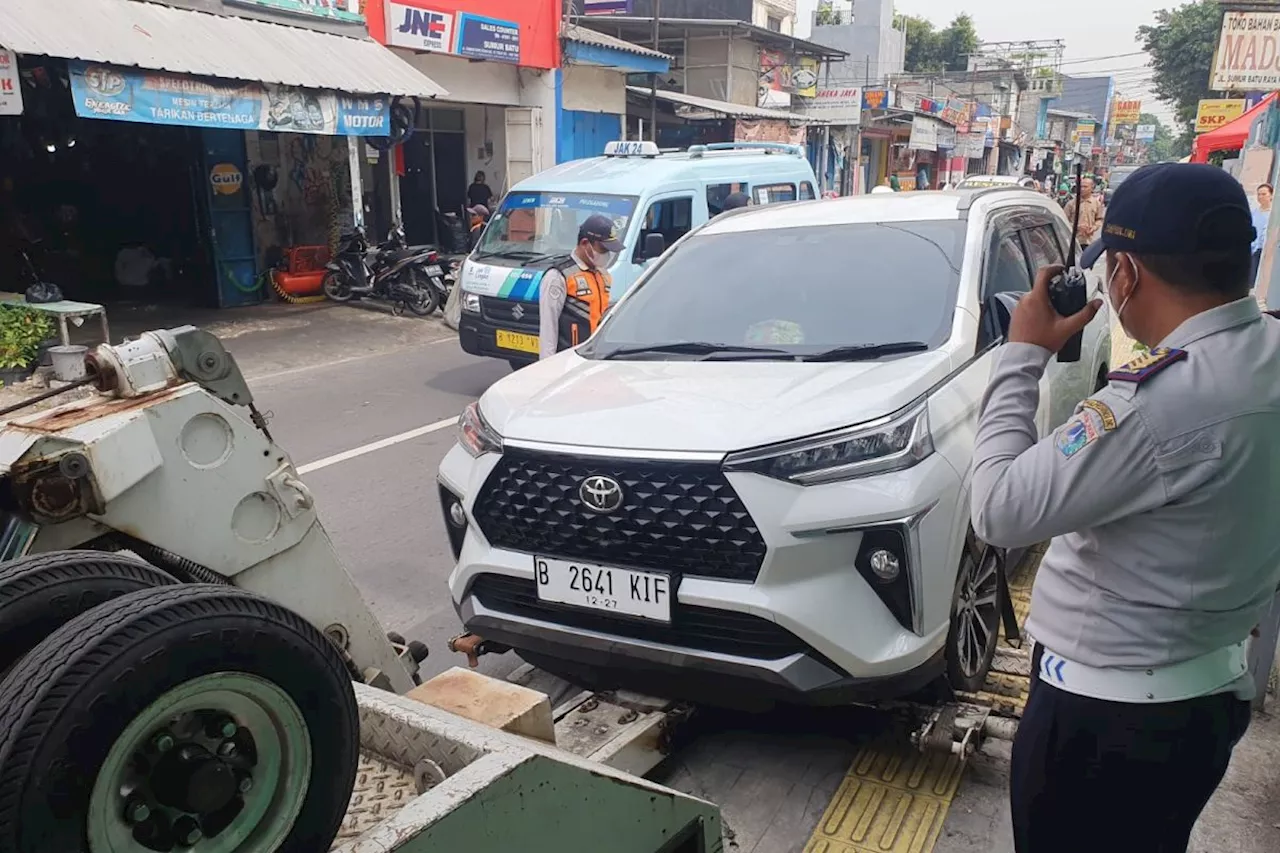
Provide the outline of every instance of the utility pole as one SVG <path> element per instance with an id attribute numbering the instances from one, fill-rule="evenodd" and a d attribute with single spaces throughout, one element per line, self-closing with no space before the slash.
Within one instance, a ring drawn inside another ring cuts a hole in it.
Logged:
<path id="1" fill-rule="evenodd" d="M 650 74 L 651 92 L 650 131 L 651 140 L 656 144 L 657 140 L 657 83 L 658 77 L 657 72 Z M 661 0 L 654 0 L 653 7 L 653 30 L 652 34 L 653 44 L 653 49 L 660 52 L 660 16 Z"/>

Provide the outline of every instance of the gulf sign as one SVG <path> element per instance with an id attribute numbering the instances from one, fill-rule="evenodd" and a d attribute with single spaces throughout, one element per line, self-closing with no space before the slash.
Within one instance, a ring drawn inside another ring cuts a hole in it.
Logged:
<path id="1" fill-rule="evenodd" d="M 1225 12 L 1218 46 L 1213 62 L 1210 89 L 1226 91 L 1280 91 L 1280 13 L 1268 12 Z"/>
<path id="2" fill-rule="evenodd" d="M 1195 129 L 1196 133 L 1206 133 L 1217 129 L 1242 115 L 1246 110 L 1246 101 L 1242 99 L 1205 99 L 1200 101 L 1197 112 Z"/>

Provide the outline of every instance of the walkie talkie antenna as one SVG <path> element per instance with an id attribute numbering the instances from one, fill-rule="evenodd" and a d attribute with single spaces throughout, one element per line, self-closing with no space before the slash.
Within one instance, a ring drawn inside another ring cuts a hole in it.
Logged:
<path id="1" fill-rule="evenodd" d="M 1072 237 L 1067 262 L 1067 269 L 1076 267 L 1076 258 L 1082 202 L 1083 163 L 1076 163 L 1075 207 Z"/>

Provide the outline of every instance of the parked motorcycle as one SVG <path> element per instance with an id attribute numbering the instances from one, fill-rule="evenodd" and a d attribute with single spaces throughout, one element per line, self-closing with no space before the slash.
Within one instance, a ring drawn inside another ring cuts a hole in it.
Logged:
<path id="1" fill-rule="evenodd" d="M 408 247 L 402 229 L 398 226 L 393 228 L 386 241 L 374 247 L 370 246 L 364 229 L 359 227 L 342 236 L 337 255 L 327 266 L 327 272 L 322 282 L 323 293 L 336 302 L 346 302 L 363 298 L 371 298 L 389 303 L 394 314 L 401 315 L 406 308 L 418 316 L 428 316 L 438 308 L 441 301 L 427 274 L 428 258 L 437 253 L 430 247 Z"/>

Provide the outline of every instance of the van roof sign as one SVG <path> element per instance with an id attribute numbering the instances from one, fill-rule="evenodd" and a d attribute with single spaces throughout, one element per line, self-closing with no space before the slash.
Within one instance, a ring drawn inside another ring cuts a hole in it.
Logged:
<path id="1" fill-rule="evenodd" d="M 604 150 L 604 156 L 611 157 L 646 157 L 651 158 L 659 156 L 661 152 L 654 141 L 623 141 L 615 141 L 607 143 Z"/>

